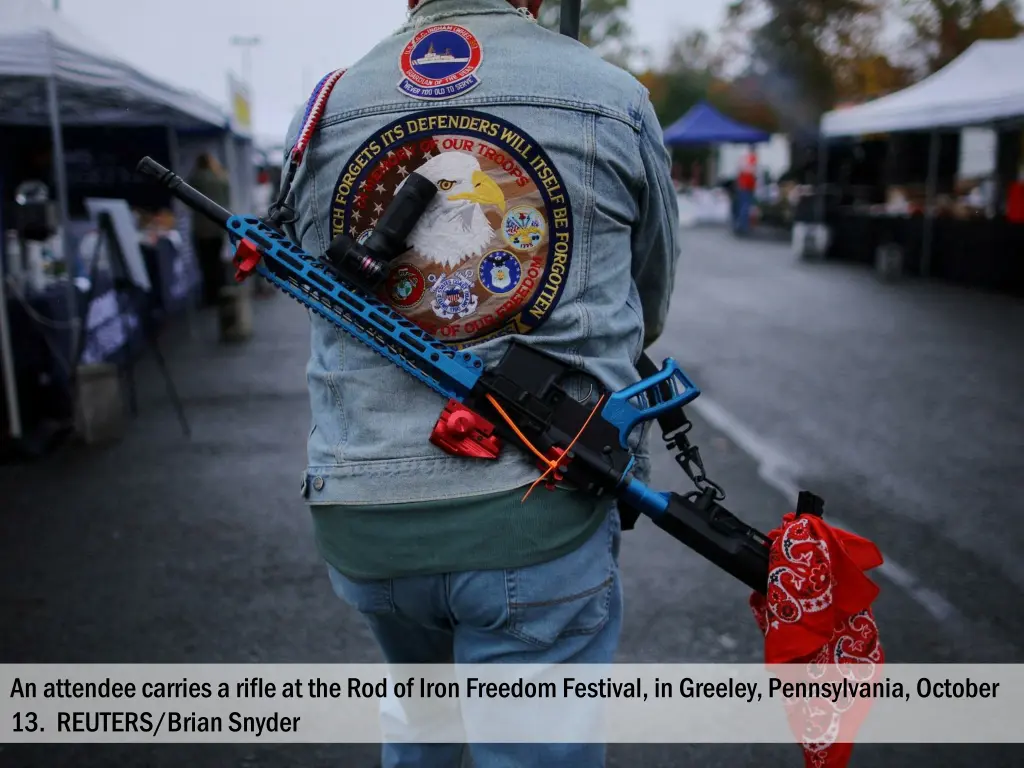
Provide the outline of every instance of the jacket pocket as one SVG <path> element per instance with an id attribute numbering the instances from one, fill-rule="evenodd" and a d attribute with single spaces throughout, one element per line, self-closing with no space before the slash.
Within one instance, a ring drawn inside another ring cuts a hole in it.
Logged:
<path id="1" fill-rule="evenodd" d="M 617 515 L 613 512 L 590 538 L 575 551 L 549 562 L 523 568 L 506 570 L 506 586 L 509 605 L 509 632 L 523 641 L 546 648 L 567 637 L 598 633 L 609 621 L 617 564 Z"/>

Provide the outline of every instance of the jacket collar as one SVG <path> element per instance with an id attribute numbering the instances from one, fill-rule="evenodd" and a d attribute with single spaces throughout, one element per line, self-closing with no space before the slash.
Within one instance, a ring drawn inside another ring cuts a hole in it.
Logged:
<path id="1" fill-rule="evenodd" d="M 506 0 L 419 0 L 418 5 L 410 11 L 410 20 L 415 22 L 419 18 L 424 16 L 445 15 L 456 15 L 461 12 L 469 13 L 492 12 L 501 12 L 516 13 L 516 9 L 511 6 Z"/>

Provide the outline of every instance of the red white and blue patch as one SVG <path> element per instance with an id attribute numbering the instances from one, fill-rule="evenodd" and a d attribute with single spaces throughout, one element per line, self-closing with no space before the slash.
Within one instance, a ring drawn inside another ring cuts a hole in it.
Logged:
<path id="1" fill-rule="evenodd" d="M 477 86 L 480 81 L 476 73 L 481 63 L 483 53 L 480 43 L 468 29 L 457 25 L 433 25 L 422 30 L 413 37 L 402 52 L 400 59 L 400 67 L 403 77 L 397 87 L 401 92 L 413 98 L 429 101 L 440 101 L 460 96 Z"/>

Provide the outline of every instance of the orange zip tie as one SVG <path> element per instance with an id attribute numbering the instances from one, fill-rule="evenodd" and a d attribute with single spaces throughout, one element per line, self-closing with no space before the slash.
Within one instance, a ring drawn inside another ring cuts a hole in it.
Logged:
<path id="1" fill-rule="evenodd" d="M 549 464 L 550 460 L 539 451 L 526 437 L 514 423 L 509 415 L 503 409 L 492 395 L 487 394 L 486 398 L 514 432 L 535 455 L 545 464 Z"/>
<path id="2" fill-rule="evenodd" d="M 547 466 L 547 470 L 531 485 L 521 501 L 524 502 L 537 485 L 559 466 L 559 460 L 550 460 L 545 456 L 532 444 L 515 424 L 511 418 L 497 402 L 492 395 L 488 394 L 486 398 L 514 432 L 540 461 Z M 584 424 L 563 453 L 569 453 L 581 436 L 605 399 L 605 395 L 601 395 Z"/>

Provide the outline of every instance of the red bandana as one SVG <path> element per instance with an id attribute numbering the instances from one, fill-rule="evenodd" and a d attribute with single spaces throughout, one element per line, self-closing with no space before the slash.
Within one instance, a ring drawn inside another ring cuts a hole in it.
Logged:
<path id="1" fill-rule="evenodd" d="M 787 676 L 809 681 L 827 665 L 850 683 L 871 682 L 878 679 L 885 658 L 871 606 L 880 590 L 863 572 L 883 564 L 881 553 L 871 541 L 828 526 L 819 516 L 786 514 L 782 526 L 768 534 L 772 541 L 769 564 L 769 587 L 767 597 L 754 592 L 749 602 L 765 638 L 765 656 L 767 665 L 787 664 L 806 665 L 807 675 L 794 675 L 790 669 Z M 871 699 L 859 696 L 840 697 L 836 700 L 790 698 L 785 701 L 791 728 L 803 747 L 806 768 L 845 768 L 851 756 L 853 737 L 866 715 Z M 859 676 L 845 674 L 839 665 L 852 665 Z"/>

